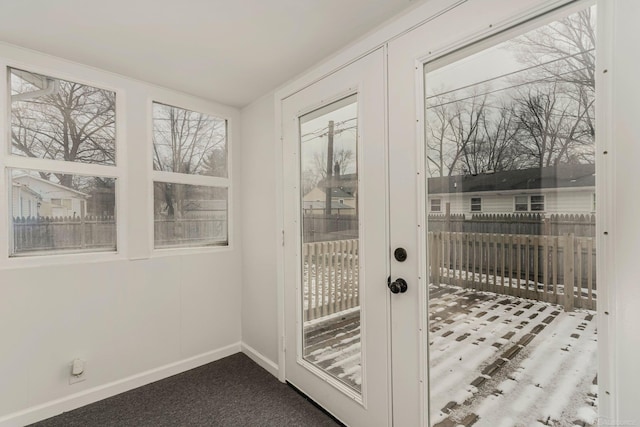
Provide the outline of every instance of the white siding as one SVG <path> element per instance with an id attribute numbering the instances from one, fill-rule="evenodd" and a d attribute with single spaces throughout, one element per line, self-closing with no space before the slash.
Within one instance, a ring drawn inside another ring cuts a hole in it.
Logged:
<path id="1" fill-rule="evenodd" d="M 543 214 L 593 214 L 593 195 L 595 190 L 591 188 L 584 189 L 564 190 L 558 191 L 546 190 L 538 192 L 519 193 L 511 192 L 500 195 L 488 193 L 469 193 L 443 196 L 439 195 L 429 196 L 428 205 L 429 213 L 437 213 L 430 210 L 431 199 L 442 199 L 442 213 L 446 212 L 445 205 L 448 201 L 451 205 L 451 213 L 468 215 L 477 213 L 488 214 L 510 214 L 515 213 L 515 196 L 520 195 L 545 195 L 545 208 Z M 471 198 L 481 197 L 482 212 L 471 212 Z"/>

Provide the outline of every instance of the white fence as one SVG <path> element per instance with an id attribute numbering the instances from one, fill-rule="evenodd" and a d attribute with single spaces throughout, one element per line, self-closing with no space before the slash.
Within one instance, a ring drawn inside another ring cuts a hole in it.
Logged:
<path id="1" fill-rule="evenodd" d="M 303 244 L 303 271 L 304 321 L 316 319 L 359 306 L 359 283 L 358 239 L 308 243 Z"/>
<path id="2" fill-rule="evenodd" d="M 567 312 L 577 308 L 596 309 L 596 254 L 594 237 L 577 237 L 573 234 L 553 236 L 477 233 L 429 232 L 429 260 L 430 282 L 436 284 L 448 284 L 506 295 L 516 296 L 564 305 Z"/>
<path id="3" fill-rule="evenodd" d="M 428 260 L 430 283 L 455 285 L 500 294 L 521 297 L 563 305 L 569 311 L 575 308 L 595 309 L 597 298 L 596 282 L 595 241 L 593 237 L 576 237 L 573 233 L 557 236 L 522 235 L 479 233 L 429 232 L 428 238 L 429 242 Z M 303 305 L 305 321 L 317 319 L 359 306 L 359 284 L 358 239 L 308 243 L 303 244 Z"/>

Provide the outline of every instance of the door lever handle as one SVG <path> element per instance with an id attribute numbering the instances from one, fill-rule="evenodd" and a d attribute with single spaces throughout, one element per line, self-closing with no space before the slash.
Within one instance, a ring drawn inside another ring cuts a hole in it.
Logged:
<path id="1" fill-rule="evenodd" d="M 397 294 L 406 292 L 408 288 L 408 284 L 407 283 L 404 279 L 400 278 L 399 278 L 392 282 L 391 283 L 389 278 L 388 283 L 388 287 L 392 293 Z"/>

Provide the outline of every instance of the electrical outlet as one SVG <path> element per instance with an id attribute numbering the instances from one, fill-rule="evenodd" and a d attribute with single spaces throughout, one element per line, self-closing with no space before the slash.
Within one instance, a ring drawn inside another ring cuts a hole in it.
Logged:
<path id="1" fill-rule="evenodd" d="M 76 359 L 71 362 L 69 369 L 69 383 L 70 385 L 85 381 L 86 379 L 86 361 L 80 359 Z"/>

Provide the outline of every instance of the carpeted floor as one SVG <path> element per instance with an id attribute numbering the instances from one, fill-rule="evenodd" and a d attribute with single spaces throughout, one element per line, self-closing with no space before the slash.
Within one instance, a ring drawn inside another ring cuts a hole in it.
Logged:
<path id="1" fill-rule="evenodd" d="M 63 426 L 68 427 L 119 426 L 222 426 L 263 427 L 302 426 L 307 427 L 340 425 L 287 385 L 281 383 L 243 354 L 239 353 L 189 371 L 92 404 L 31 425 L 41 427 Z"/>

